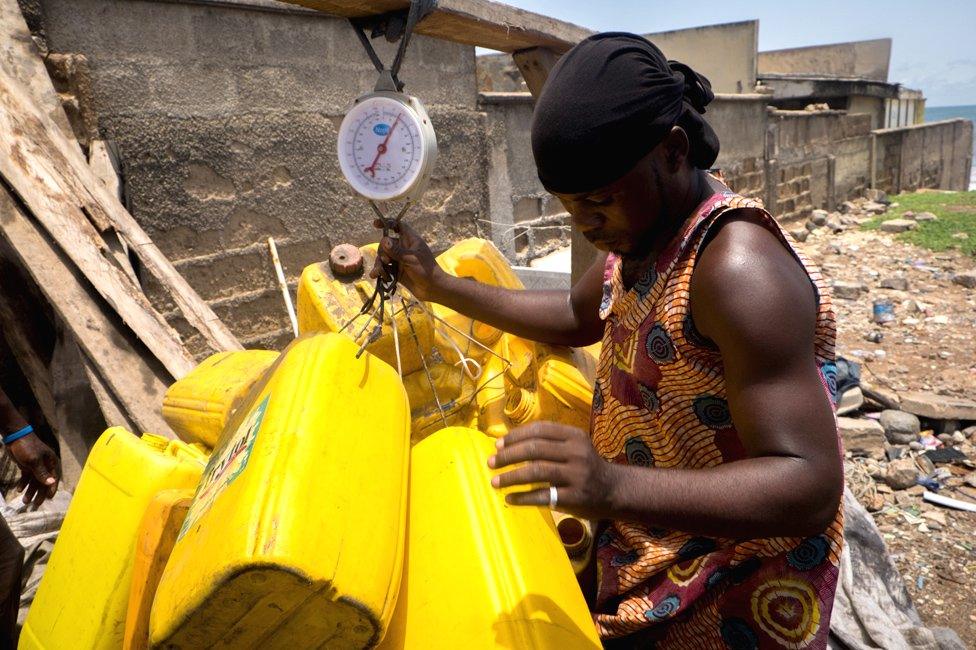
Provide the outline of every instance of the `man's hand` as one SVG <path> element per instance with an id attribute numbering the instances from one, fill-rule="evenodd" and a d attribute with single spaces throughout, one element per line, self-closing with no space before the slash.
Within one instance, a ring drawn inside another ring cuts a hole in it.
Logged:
<path id="1" fill-rule="evenodd" d="M 381 263 L 399 262 L 400 267 L 400 281 L 414 296 L 423 301 L 437 301 L 443 281 L 447 275 L 438 265 L 428 245 L 421 236 L 408 225 L 402 222 L 399 225 L 399 238 L 383 237 L 380 242 L 377 259 L 369 276 L 375 278 L 386 275 Z M 373 222 L 375 227 L 382 228 L 384 223 L 378 219 Z"/>
<path id="2" fill-rule="evenodd" d="M 611 511 L 614 482 L 613 465 L 601 457 L 593 447 L 588 433 L 578 428 L 549 422 L 536 422 L 515 429 L 497 443 L 498 452 L 487 460 L 490 468 L 499 469 L 517 464 L 523 465 L 494 477 L 491 484 L 498 489 L 514 486 L 533 487 L 537 488 L 508 494 L 505 499 L 509 504 L 545 506 L 549 505 L 549 485 L 557 488 L 558 510 L 592 519 L 606 518 Z M 538 488 L 539 484 L 545 484 L 544 488 Z"/>
<path id="3" fill-rule="evenodd" d="M 51 498 L 56 494 L 59 477 L 59 463 L 56 455 L 53 450 L 40 440 L 35 434 L 31 433 L 7 445 L 7 449 L 22 472 L 19 487 L 24 490 L 23 500 L 24 504 L 32 504 L 36 509 L 46 498 Z"/>

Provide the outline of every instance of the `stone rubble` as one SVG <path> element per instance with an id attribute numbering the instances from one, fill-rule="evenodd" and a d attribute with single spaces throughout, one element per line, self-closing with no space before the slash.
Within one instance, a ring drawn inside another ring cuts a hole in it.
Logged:
<path id="1" fill-rule="evenodd" d="M 909 219 L 893 219 L 891 220 L 883 221 L 879 227 L 883 232 L 898 233 L 904 232 L 910 230 L 914 230 L 918 225 L 916 221 Z"/>
<path id="2" fill-rule="evenodd" d="M 926 211 L 882 221 L 878 230 L 861 230 L 858 225 L 885 213 L 889 201 L 882 193 L 868 192 L 865 197 L 842 203 L 835 212 L 820 215 L 790 230 L 800 249 L 819 266 L 833 290 L 833 303 L 838 325 L 837 354 L 861 365 L 860 393 L 842 401 L 846 406 L 837 423 L 845 448 L 845 470 L 849 487 L 874 518 L 922 616 L 956 627 L 952 612 L 971 612 L 970 627 L 976 622 L 976 514 L 943 508 L 923 500 L 928 491 L 976 505 L 976 297 L 976 260 L 958 251 L 933 252 L 904 242 L 895 235 L 938 218 Z M 891 304 L 894 320 L 883 324 L 875 323 L 874 303 Z"/>

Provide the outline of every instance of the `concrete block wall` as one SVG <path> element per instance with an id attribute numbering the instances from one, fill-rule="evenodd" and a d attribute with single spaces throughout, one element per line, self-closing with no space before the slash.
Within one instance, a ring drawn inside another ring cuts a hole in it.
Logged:
<path id="1" fill-rule="evenodd" d="M 787 222 L 806 217 L 815 208 L 833 209 L 840 202 L 861 195 L 870 184 L 871 120 L 869 115 L 853 115 L 840 111 L 787 111 L 771 110 L 768 117 L 767 136 L 767 171 L 772 177 L 767 186 L 767 201 L 773 213 L 782 221 Z"/>
<path id="2" fill-rule="evenodd" d="M 717 94 L 705 113 L 705 117 L 720 139 L 720 153 L 715 165 L 720 169 L 726 181 L 733 190 L 746 196 L 764 199 L 766 184 L 765 159 L 765 137 L 767 116 L 765 95 L 757 94 Z"/>
<path id="3" fill-rule="evenodd" d="M 968 190 L 972 164 L 973 138 L 973 125 L 972 121 L 959 119 L 935 122 L 894 129 L 881 129 L 873 132 L 875 139 L 874 151 L 876 156 L 873 167 L 876 187 L 891 193 L 911 191 L 921 188 L 935 188 L 955 190 Z"/>
<path id="4" fill-rule="evenodd" d="M 35 24 L 52 52 L 83 54 L 87 58 L 100 137 L 118 142 L 133 215 L 203 297 L 247 346 L 280 347 L 290 338 L 288 321 L 270 263 L 266 239 L 274 235 L 291 286 L 306 265 L 326 258 L 332 246 L 345 241 L 360 245 L 377 239 L 368 205 L 348 188 L 337 166 L 336 134 L 341 118 L 356 96 L 371 90 L 377 76 L 348 23 L 317 13 L 259 0 L 237 2 L 122 0 L 39 0 Z M 400 75 L 408 91 L 420 96 L 427 105 L 439 137 L 440 155 L 428 193 L 407 217 L 439 250 L 459 238 L 479 234 L 488 216 L 486 116 L 477 108 L 474 48 L 417 36 L 412 42 Z M 394 46 L 380 39 L 376 47 L 382 59 L 392 61 Z M 203 352 L 202 341 L 187 339 L 193 350 Z M 184 325 L 172 315 L 178 330 Z"/>
<path id="5" fill-rule="evenodd" d="M 531 146 L 531 122 L 534 103 L 531 95 L 527 92 L 481 93 L 480 106 L 488 115 L 490 145 L 492 150 L 489 177 L 492 229 L 494 242 L 510 259 L 520 264 L 526 264 L 530 259 L 544 255 L 556 248 L 570 244 L 570 222 L 562 204 L 545 190 L 538 178 Z"/>

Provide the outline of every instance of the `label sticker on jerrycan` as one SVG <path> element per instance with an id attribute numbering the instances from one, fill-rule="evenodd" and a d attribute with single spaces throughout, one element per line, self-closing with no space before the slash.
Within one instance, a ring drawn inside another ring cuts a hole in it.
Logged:
<path id="1" fill-rule="evenodd" d="M 269 394 L 242 422 L 233 435 L 229 437 L 223 445 L 212 454 L 177 539 L 182 538 L 189 529 L 201 516 L 207 512 L 216 499 L 246 468 L 253 446 L 259 432 L 271 395 Z"/>

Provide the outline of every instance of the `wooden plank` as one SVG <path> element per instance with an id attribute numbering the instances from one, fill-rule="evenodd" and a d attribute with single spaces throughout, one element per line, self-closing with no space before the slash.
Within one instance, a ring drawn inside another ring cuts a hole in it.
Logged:
<path id="1" fill-rule="evenodd" d="M 122 185 L 120 177 L 121 166 L 114 143 L 110 143 L 103 140 L 92 140 L 89 145 L 89 164 L 96 179 L 101 182 L 112 195 L 121 202 L 122 198 Z M 115 230 L 114 225 L 109 224 L 109 228 L 102 231 L 103 238 L 111 251 L 112 257 L 120 269 L 138 286 L 139 281 L 129 257 L 129 248 L 123 237 Z"/>
<path id="2" fill-rule="evenodd" d="M 595 32 L 574 24 L 488 0 L 439 0 L 435 9 L 416 26 L 416 33 L 464 44 L 509 52 L 540 46 L 562 53 Z M 409 0 L 284 0 L 289 3 L 304 6 L 337 16 L 348 17 L 361 17 L 380 14 L 409 7 Z"/>
<path id="3" fill-rule="evenodd" d="M 138 287 L 106 258 L 110 253 L 99 234 L 87 219 L 75 200 L 72 188 L 66 186 L 56 157 L 48 155 L 47 132 L 26 107 L 21 88 L 0 75 L 0 174 L 59 246 L 100 294 L 175 378 L 184 377 L 196 364 L 183 345 L 178 335 L 152 306 Z"/>
<path id="4" fill-rule="evenodd" d="M 237 339 L 196 292 L 176 270 L 141 227 L 109 190 L 97 183 L 79 146 L 18 6 L 17 0 L 0 0 L 0 70 L 23 87 L 38 120 L 49 132 L 49 138 L 55 146 L 48 149 L 49 156 L 57 154 L 56 165 L 66 177 L 70 188 L 90 219 L 97 224 L 111 223 L 133 249 L 146 271 L 165 289 L 190 326 L 198 330 L 214 351 L 243 349 Z"/>
<path id="5" fill-rule="evenodd" d="M 73 131 L 45 67 L 41 53 L 33 39 L 19 6 L 17 0 L 0 0 L 0 67 L 10 76 L 28 85 L 32 96 L 44 112 L 49 115 L 64 137 L 71 140 L 80 154 L 81 150 L 74 138 Z"/>
<path id="6" fill-rule="evenodd" d="M 560 58 L 560 54 L 546 48 L 537 47 L 514 52 L 512 57 L 523 77 L 530 92 L 534 98 L 538 97 L 551 69 Z"/>
<path id="7" fill-rule="evenodd" d="M 167 387 L 166 371 L 138 350 L 126 327 L 103 310 L 78 273 L 22 211 L 12 196 L 5 190 L 0 190 L 0 235 L 10 246 L 16 262 L 27 270 L 36 285 L 77 341 L 80 348 L 98 376 L 121 406 L 138 430 L 165 433 L 170 431 L 160 415 L 162 399 Z"/>

